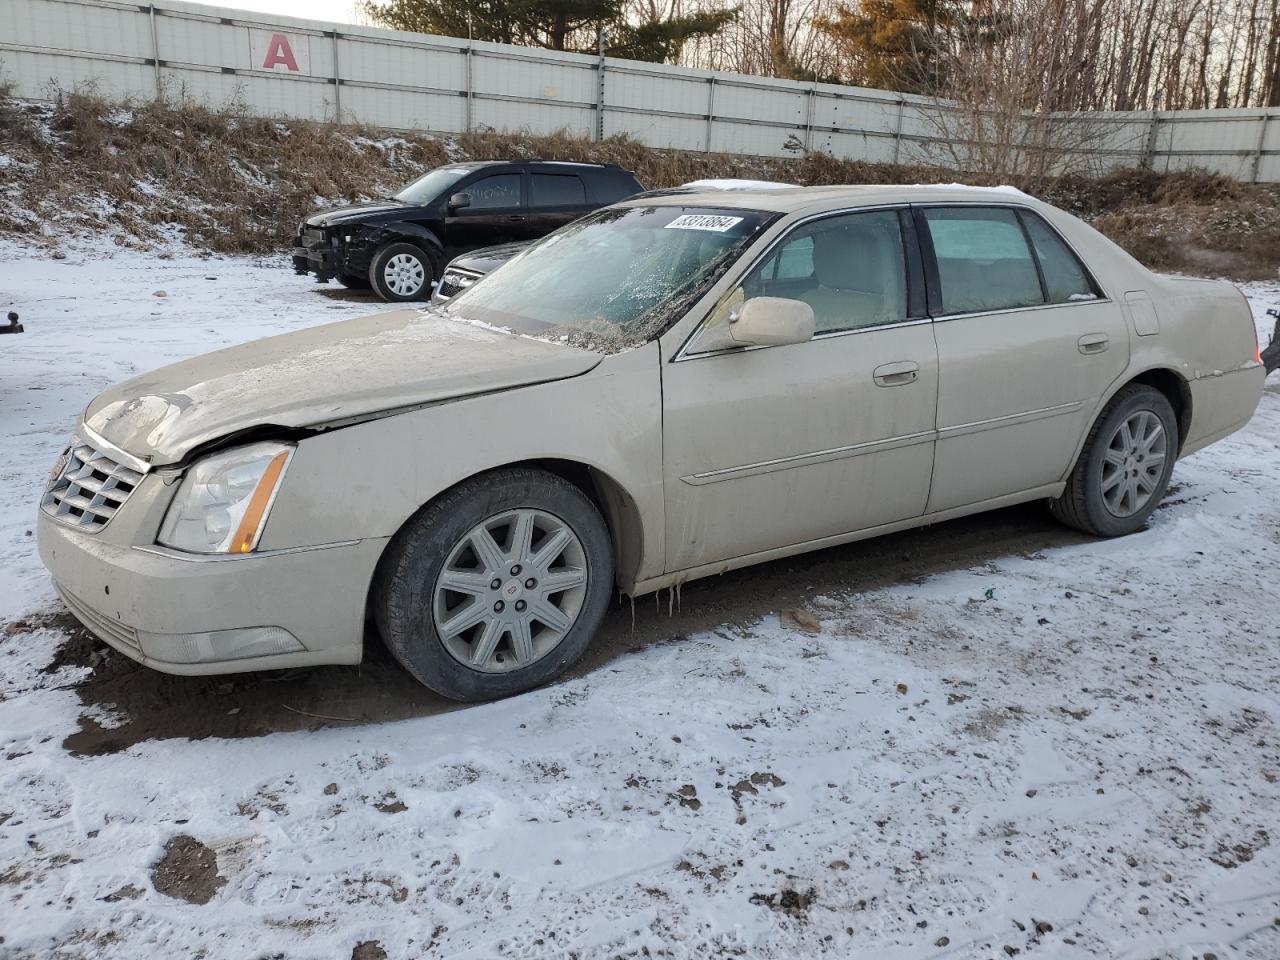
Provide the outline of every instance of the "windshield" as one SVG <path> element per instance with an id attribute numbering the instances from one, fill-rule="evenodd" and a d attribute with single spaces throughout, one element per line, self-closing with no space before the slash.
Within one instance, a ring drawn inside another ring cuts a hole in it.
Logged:
<path id="1" fill-rule="evenodd" d="M 404 187 L 394 198 L 403 202 L 419 205 L 423 205 L 434 201 L 460 179 L 472 172 L 474 168 L 466 167 L 462 168 L 439 168 L 433 170 Z"/>
<path id="2" fill-rule="evenodd" d="M 590 214 L 560 229 L 447 302 L 444 310 L 449 314 L 538 335 L 565 336 L 571 341 L 587 340 L 591 346 L 616 349 L 650 340 L 709 288 L 745 248 L 778 215 L 759 211 L 673 206 L 612 207 Z"/>

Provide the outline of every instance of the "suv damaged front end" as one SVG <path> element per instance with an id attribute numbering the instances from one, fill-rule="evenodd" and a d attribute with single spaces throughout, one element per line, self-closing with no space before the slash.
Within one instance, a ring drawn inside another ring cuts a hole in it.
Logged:
<path id="1" fill-rule="evenodd" d="M 317 282 L 324 283 L 336 278 L 363 278 L 367 276 L 372 259 L 379 247 L 395 235 L 379 227 L 356 224 L 338 224 L 327 226 L 314 222 L 321 218 L 311 218 L 300 223 L 292 248 L 292 261 L 295 273 L 299 275 L 313 274 Z"/>

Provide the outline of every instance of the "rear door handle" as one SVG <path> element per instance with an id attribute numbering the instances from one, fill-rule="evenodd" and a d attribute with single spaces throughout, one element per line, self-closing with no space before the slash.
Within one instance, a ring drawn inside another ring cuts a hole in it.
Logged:
<path id="1" fill-rule="evenodd" d="M 878 386 L 887 387 L 909 384 L 915 382 L 919 376 L 919 365 L 912 361 L 901 361 L 886 364 L 876 367 L 873 372 L 873 380 Z"/>
<path id="2" fill-rule="evenodd" d="M 527 217 L 522 215 L 512 215 L 505 218 L 507 222 L 522 222 L 526 221 Z"/>
<path id="3" fill-rule="evenodd" d="M 1106 334 L 1098 333 L 1082 335 L 1078 341 L 1078 348 L 1080 353 L 1088 355 L 1101 353 L 1107 350 L 1109 346 L 1109 339 Z"/>

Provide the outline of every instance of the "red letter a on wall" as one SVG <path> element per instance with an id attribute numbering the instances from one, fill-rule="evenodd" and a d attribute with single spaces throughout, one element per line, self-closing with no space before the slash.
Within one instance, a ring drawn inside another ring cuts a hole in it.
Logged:
<path id="1" fill-rule="evenodd" d="M 283 34 L 274 33 L 267 46 L 267 51 L 262 65 L 263 69 L 272 69 L 279 64 L 284 64 L 289 71 L 298 72 L 299 68 L 287 38 Z"/>

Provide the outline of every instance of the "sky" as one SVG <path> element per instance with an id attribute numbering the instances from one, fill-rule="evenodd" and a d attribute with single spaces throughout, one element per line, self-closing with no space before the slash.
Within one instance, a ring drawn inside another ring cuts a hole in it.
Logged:
<path id="1" fill-rule="evenodd" d="M 361 21 L 356 12 L 356 0 L 205 0 L 216 5 L 303 18 L 343 23 L 355 23 Z"/>

